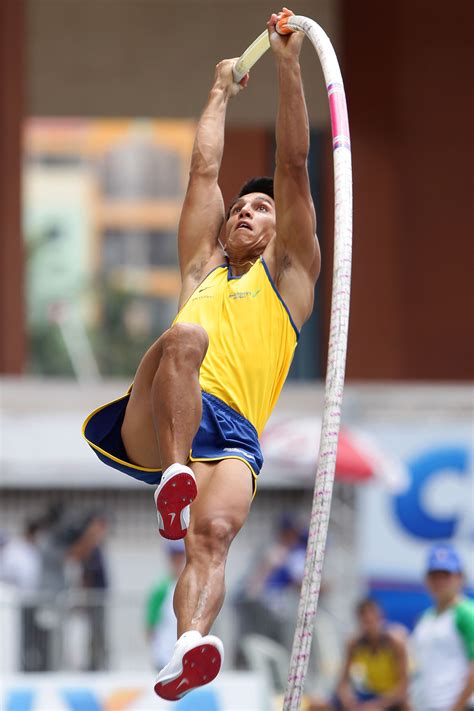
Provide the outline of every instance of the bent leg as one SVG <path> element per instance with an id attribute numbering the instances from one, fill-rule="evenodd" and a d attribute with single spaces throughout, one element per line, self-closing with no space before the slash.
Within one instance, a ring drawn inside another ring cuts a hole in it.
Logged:
<path id="1" fill-rule="evenodd" d="M 207 350 L 209 341 L 206 331 L 201 327 L 195 324 L 179 323 L 171 328 L 163 342 L 161 358 L 151 387 L 152 408 L 159 446 L 163 471 L 174 462 L 187 463 L 193 439 L 200 425 L 202 414 L 202 399 L 199 381 L 199 371 Z"/>
<path id="2" fill-rule="evenodd" d="M 185 568 L 179 579 L 174 596 L 174 607 L 178 622 L 178 637 L 188 630 L 196 630 L 204 635 L 208 633 L 222 606 L 225 594 L 225 566 L 230 545 L 248 516 L 253 493 L 251 471 L 241 460 L 229 459 L 213 464 L 194 462 L 193 468 L 198 484 L 199 496 L 191 507 L 191 524 L 185 541 L 187 560 Z"/>
<path id="3" fill-rule="evenodd" d="M 199 383 L 199 369 L 207 351 L 208 339 L 206 331 L 197 324 L 178 323 L 171 327 L 151 346 L 142 359 L 135 377 L 121 432 L 125 448 L 132 462 L 143 467 L 165 469 L 174 462 L 187 463 L 192 442 L 200 423 L 202 412 L 201 393 Z"/>

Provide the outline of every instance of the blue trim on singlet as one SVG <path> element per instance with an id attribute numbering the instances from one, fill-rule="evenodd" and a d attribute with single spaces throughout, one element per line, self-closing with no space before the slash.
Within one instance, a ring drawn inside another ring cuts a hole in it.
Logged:
<path id="1" fill-rule="evenodd" d="M 232 275 L 231 271 L 231 267 L 229 263 L 227 263 L 227 271 L 228 269 L 227 277 L 227 281 L 239 279 L 241 279 L 243 275 L 238 275 L 236 276 Z"/>
<path id="2" fill-rule="evenodd" d="M 261 260 L 268 278 L 273 289 L 278 298 L 282 304 L 288 315 L 291 324 L 296 334 L 297 339 L 299 341 L 300 333 L 293 320 L 290 311 L 282 297 L 279 292 L 274 282 L 267 265 L 262 255 Z"/>
<path id="3" fill-rule="evenodd" d="M 209 271 L 201 282 L 196 289 L 200 287 L 205 281 L 212 272 L 219 268 L 224 268 L 228 266 L 228 264 L 226 263 L 222 263 L 213 268 Z"/>

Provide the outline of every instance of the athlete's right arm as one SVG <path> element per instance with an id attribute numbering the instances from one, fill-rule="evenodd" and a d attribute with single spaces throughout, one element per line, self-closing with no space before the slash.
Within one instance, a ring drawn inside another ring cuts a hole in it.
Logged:
<path id="1" fill-rule="evenodd" d="M 240 84 L 234 83 L 232 71 L 236 59 L 228 59 L 220 62 L 216 68 L 214 82 L 205 108 L 198 123 L 192 155 L 189 180 L 180 220 L 178 234 L 178 243 L 179 259 L 182 280 L 201 281 L 203 269 L 216 250 L 218 237 L 224 218 L 224 205 L 222 195 L 217 181 L 224 148 L 224 127 L 228 100 L 246 86 L 249 77 L 244 78 Z"/>

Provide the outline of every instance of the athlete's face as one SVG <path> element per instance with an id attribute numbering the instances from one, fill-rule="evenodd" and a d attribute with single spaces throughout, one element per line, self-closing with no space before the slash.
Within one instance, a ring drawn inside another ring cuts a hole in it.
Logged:
<path id="1" fill-rule="evenodd" d="M 270 241 L 275 235 L 276 226 L 275 205 L 273 199 L 262 193 L 250 193 L 238 199 L 232 206 L 225 230 L 224 246 L 229 256 L 235 259 L 249 258 L 261 255 Z"/>

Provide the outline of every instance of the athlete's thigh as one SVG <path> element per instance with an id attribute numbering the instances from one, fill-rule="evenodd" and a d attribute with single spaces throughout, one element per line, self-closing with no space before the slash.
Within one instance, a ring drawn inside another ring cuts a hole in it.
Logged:
<path id="1" fill-rule="evenodd" d="M 127 406 L 121 432 L 124 445 L 128 455 L 132 462 L 141 466 L 151 468 L 161 468 L 157 437 L 154 429 L 151 399 L 151 388 L 161 356 L 162 350 L 161 342 L 165 333 L 160 338 L 152 344 L 143 357 L 139 365 L 133 382 L 133 386 Z"/>
<path id="2" fill-rule="evenodd" d="M 198 491 L 198 495 L 191 506 L 191 521 L 190 530 L 198 526 L 204 521 L 211 519 L 225 521 L 231 525 L 234 531 L 234 536 L 238 532 L 249 514 L 253 494 L 252 475 L 247 465 L 239 459 L 226 459 L 215 463 L 195 462 L 191 465 L 196 476 Z"/>

